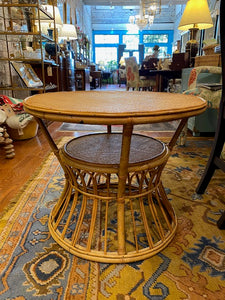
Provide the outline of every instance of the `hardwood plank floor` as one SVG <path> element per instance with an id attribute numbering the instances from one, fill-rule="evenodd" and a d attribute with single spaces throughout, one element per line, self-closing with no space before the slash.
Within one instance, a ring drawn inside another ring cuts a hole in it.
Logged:
<path id="1" fill-rule="evenodd" d="M 4 149 L 0 148 L 0 211 L 1 213 L 10 201 L 19 191 L 22 186 L 27 182 L 34 172 L 41 164 L 43 160 L 46 156 L 51 150 L 49 145 L 46 139 L 39 129 L 37 136 L 33 138 L 28 140 L 18 141 L 14 141 L 14 145 L 16 156 L 12 159 L 6 159 L 5 156 Z M 55 122 L 49 125 L 49 129 L 54 139 L 57 139 L 63 136 L 74 136 L 73 132 L 60 132 L 56 130 L 62 124 Z"/>

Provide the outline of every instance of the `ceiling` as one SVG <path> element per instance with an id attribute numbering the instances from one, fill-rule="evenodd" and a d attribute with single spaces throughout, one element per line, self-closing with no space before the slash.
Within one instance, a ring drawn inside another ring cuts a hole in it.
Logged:
<path id="1" fill-rule="evenodd" d="M 110 29 L 119 30 L 126 30 L 129 23 L 129 18 L 131 15 L 135 15 L 139 14 L 140 0 L 83 0 L 83 4 L 91 7 L 92 29 L 97 30 L 102 30 L 103 27 L 106 30 L 112 30 Z M 161 4 L 162 6 L 160 15 L 155 15 L 154 23 L 151 27 L 151 29 L 173 29 L 173 25 L 175 20 L 176 12 L 176 5 L 182 4 L 186 4 L 187 0 L 161 0 Z"/>
<path id="2" fill-rule="evenodd" d="M 140 1 L 141 0 L 83 0 L 84 5 L 97 6 L 134 6 L 139 5 Z M 161 0 L 162 5 L 167 4 L 167 5 L 170 4 L 186 4 L 187 0 Z"/>

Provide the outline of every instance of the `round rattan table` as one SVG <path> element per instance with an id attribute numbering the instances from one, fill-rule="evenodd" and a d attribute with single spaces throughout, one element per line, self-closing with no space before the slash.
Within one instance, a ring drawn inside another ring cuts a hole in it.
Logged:
<path id="1" fill-rule="evenodd" d="M 48 224 L 51 235 L 60 245 L 71 253 L 85 259 L 108 263 L 123 263 L 141 260 L 153 256 L 167 246 L 176 233 L 177 221 L 173 208 L 168 199 L 160 178 L 164 167 L 179 136 L 189 117 L 202 113 L 206 108 L 206 102 L 200 98 L 194 96 L 179 94 L 145 92 L 97 91 L 78 91 L 76 92 L 62 92 L 39 94 L 26 98 L 24 102 L 25 111 L 35 116 L 47 138 L 65 173 L 65 184 L 61 195 L 50 215 Z M 104 132 L 89 134 L 72 139 L 59 149 L 45 126 L 44 119 L 72 123 L 107 125 L 109 130 L 112 125 L 122 125 L 122 131 L 114 133 L 110 130 Z M 181 120 L 168 145 L 148 136 L 133 133 L 133 125 L 161 122 L 167 122 L 174 120 Z"/>

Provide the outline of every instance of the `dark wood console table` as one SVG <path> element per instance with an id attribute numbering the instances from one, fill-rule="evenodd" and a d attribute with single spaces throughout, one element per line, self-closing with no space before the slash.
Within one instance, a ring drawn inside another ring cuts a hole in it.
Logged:
<path id="1" fill-rule="evenodd" d="M 167 86 L 167 83 L 169 79 L 174 79 L 181 78 L 181 76 L 182 70 L 176 70 L 178 71 L 172 70 L 154 70 L 146 69 L 142 69 L 138 71 L 140 76 L 150 77 L 155 76 L 156 78 L 156 91 L 159 92 L 163 92 Z"/>

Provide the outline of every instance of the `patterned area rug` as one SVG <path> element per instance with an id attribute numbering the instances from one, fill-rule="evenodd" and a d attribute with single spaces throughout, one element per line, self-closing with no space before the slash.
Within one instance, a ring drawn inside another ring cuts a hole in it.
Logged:
<path id="1" fill-rule="evenodd" d="M 135 125 L 134 127 L 134 131 L 174 131 L 177 127 L 178 121 L 170 121 L 172 122 L 157 123 L 153 124 L 149 124 Z M 80 124 L 68 123 L 64 123 L 60 126 L 59 131 L 105 131 L 107 130 L 107 126 L 103 125 L 98 125 Z M 122 131 L 122 126 L 120 125 L 116 125 L 112 126 L 112 131 Z"/>
<path id="2" fill-rule="evenodd" d="M 85 300 L 142 300 L 146 299 L 157 300 L 167 299 L 171 300 L 186 299 L 197 300 L 206 299 L 213 300 L 224 299 L 225 291 L 225 231 L 217 229 L 216 222 L 225 208 L 225 185 L 224 174 L 218 170 L 204 195 L 196 195 L 195 189 L 199 181 L 208 157 L 211 144 L 205 141 L 189 141 L 186 147 L 176 147 L 163 173 L 163 181 L 169 198 L 175 209 L 178 219 L 178 229 L 172 242 L 160 253 L 148 259 L 134 263 L 122 264 L 106 264 L 90 262 L 73 256 L 56 244 L 49 234 L 47 223 L 49 212 L 53 207 L 63 187 L 63 173 L 55 157 L 51 154 L 39 170 L 16 197 L 15 202 L 1 218 L 0 224 L 0 299 L 9 300 L 60 300 Z"/>

